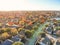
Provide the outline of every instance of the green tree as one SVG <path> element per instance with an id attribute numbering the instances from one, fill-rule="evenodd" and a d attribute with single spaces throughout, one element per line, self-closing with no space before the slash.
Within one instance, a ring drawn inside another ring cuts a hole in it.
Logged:
<path id="1" fill-rule="evenodd" d="M 56 30 L 60 30 L 60 27 L 57 27 Z"/>
<path id="2" fill-rule="evenodd" d="M 45 32 L 42 32 L 40 33 L 41 37 L 45 37 L 46 36 Z"/>
<path id="3" fill-rule="evenodd" d="M 27 38 L 29 38 L 34 34 L 32 32 L 34 31 L 26 30 L 25 32 L 25 36 L 26 34 Z"/>
<path id="4" fill-rule="evenodd" d="M 38 26 L 34 26 L 33 29 L 36 30 L 38 29 Z"/>
<path id="5" fill-rule="evenodd" d="M 47 27 L 50 25 L 47 25 L 49 24 L 45 25 Z"/>

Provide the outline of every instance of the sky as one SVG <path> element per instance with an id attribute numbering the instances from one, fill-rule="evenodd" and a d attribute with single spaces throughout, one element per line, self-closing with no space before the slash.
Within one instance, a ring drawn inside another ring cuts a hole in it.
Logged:
<path id="1" fill-rule="evenodd" d="M 23 10 L 60 10 L 60 0 L 0 0 L 0 11 L 13 11 L 20 10 L 18 11 Z"/>

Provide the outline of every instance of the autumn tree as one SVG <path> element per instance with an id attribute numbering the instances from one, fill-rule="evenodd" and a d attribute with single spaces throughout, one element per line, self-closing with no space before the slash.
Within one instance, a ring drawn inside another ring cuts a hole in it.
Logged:
<path id="1" fill-rule="evenodd" d="M 22 28 L 18 28 L 18 32 L 22 31 L 24 29 Z"/>
<path id="2" fill-rule="evenodd" d="M 14 35 L 13 36 L 18 34 L 18 32 L 16 28 L 12 28 L 10 32 L 12 34 L 10 35 Z"/>
<path id="3" fill-rule="evenodd" d="M 11 45 L 25 45 L 21 42 L 15 42 Z"/>
<path id="4" fill-rule="evenodd" d="M 2 40 L 4 40 L 11 37 L 12 36 L 7 33 L 7 32 L 3 32 L 5 33 L 2 33 L 1 38 L 2 36 Z"/>

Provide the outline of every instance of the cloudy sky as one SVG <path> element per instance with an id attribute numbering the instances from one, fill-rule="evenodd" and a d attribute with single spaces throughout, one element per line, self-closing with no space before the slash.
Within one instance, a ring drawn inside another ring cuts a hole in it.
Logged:
<path id="1" fill-rule="evenodd" d="M 60 0 L 0 0 L 0 11 L 11 11 L 14 10 L 12 11 L 17 10 L 60 10 Z"/>

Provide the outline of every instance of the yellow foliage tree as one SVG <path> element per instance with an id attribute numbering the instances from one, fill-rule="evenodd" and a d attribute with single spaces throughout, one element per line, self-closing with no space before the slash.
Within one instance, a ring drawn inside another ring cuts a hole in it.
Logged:
<path id="1" fill-rule="evenodd" d="M 19 32 L 23 30 L 23 28 L 19 28 L 18 31 Z"/>
<path id="2" fill-rule="evenodd" d="M 11 30 L 11 34 L 14 35 L 18 34 L 18 32 L 16 28 L 12 28 Z"/>
<path id="3" fill-rule="evenodd" d="M 11 45 L 25 45 L 21 42 L 15 42 Z"/>
<path id="4" fill-rule="evenodd" d="M 5 33 L 2 33 L 1 38 L 2 36 L 3 41 L 4 40 L 10 37 L 10 36 L 7 32 L 3 32 Z"/>

